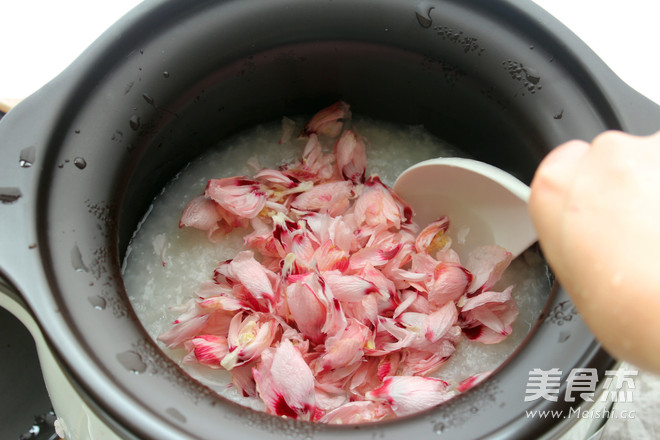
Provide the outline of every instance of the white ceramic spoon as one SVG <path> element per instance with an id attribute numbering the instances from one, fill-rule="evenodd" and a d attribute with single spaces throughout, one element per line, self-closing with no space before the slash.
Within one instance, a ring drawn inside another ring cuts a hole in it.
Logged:
<path id="1" fill-rule="evenodd" d="M 394 185 L 394 190 L 413 207 L 415 214 L 414 219 L 422 228 L 444 215 L 449 216 L 450 226 L 447 232 L 452 239 L 452 246 L 463 262 L 471 250 L 483 245 L 498 244 L 517 257 L 537 240 L 537 236 L 528 213 L 527 206 L 530 190 L 528 186 L 507 172 L 486 163 L 470 159 L 452 157 L 426 160 L 410 167 L 399 176 Z"/>

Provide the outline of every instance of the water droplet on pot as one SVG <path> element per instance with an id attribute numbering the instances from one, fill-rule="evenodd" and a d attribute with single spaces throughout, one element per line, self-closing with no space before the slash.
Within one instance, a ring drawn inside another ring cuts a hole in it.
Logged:
<path id="1" fill-rule="evenodd" d="M 76 167 L 80 169 L 84 169 L 85 168 L 87 164 L 84 158 L 80 157 L 76 157 L 73 162 Z"/>
<path id="2" fill-rule="evenodd" d="M 147 366 L 142 359 L 142 357 L 135 351 L 130 350 L 125 352 L 119 353 L 116 357 L 120 364 L 126 368 L 129 372 L 136 374 L 140 374 L 146 372 Z"/>
<path id="3" fill-rule="evenodd" d="M 182 423 L 186 423 L 187 420 L 185 416 L 180 412 L 176 409 L 172 407 L 170 407 L 166 409 L 166 413 L 173 418 L 178 421 Z"/>
<path id="4" fill-rule="evenodd" d="M 535 69 L 528 67 L 526 67 L 524 71 L 527 81 L 528 81 L 533 84 L 538 84 L 541 78 L 540 79 L 540 75 Z"/>
<path id="5" fill-rule="evenodd" d="M 15 187 L 0 187 L 0 202 L 4 204 L 10 204 L 16 202 L 22 195 L 20 189 Z"/>
<path id="6" fill-rule="evenodd" d="M 22 150 L 21 151 L 19 157 L 19 166 L 24 168 L 28 168 L 32 166 L 35 160 L 36 154 L 36 149 L 33 145 Z"/>
<path id="7" fill-rule="evenodd" d="M 88 272 L 89 270 L 85 264 L 83 260 L 81 252 L 77 244 L 71 249 L 71 263 L 74 269 L 78 272 Z"/>
<path id="8" fill-rule="evenodd" d="M 165 78 L 169 78 L 170 77 L 170 73 L 168 71 L 164 71 L 163 73 L 163 77 Z"/>
<path id="9" fill-rule="evenodd" d="M 142 97 L 148 104 L 153 105 L 154 103 L 154 99 L 148 94 L 147 93 L 143 93 Z"/>
<path id="10" fill-rule="evenodd" d="M 562 110 L 554 115 L 553 116 L 554 119 L 558 120 L 562 119 L 564 110 L 562 108 Z"/>
<path id="11" fill-rule="evenodd" d="M 99 296 L 90 296 L 92 297 L 88 297 L 88 300 L 95 310 L 103 310 L 105 309 L 107 304 L 105 299 Z"/>
<path id="12" fill-rule="evenodd" d="M 418 23 L 424 28 L 429 28 L 432 24 L 432 19 L 430 15 L 432 9 L 435 7 L 425 2 L 419 4 L 416 9 L 415 12 Z"/>
<path id="13" fill-rule="evenodd" d="M 438 422 L 433 427 L 433 429 L 436 434 L 442 434 L 444 431 L 446 427 L 444 423 Z"/>
<path id="14" fill-rule="evenodd" d="M 138 130 L 141 124 L 140 117 L 136 115 L 132 115 L 130 119 L 129 120 L 129 124 L 132 130 Z"/>
<path id="15" fill-rule="evenodd" d="M 31 243 L 28 247 L 29 249 L 33 249 L 37 248 L 37 244 L 35 243 Z"/>
<path id="16" fill-rule="evenodd" d="M 76 129 L 73 131 L 77 134 L 80 134 L 80 129 Z"/>
<path id="17" fill-rule="evenodd" d="M 563 330 L 561 332 L 560 330 L 558 341 L 560 343 L 566 342 L 570 337 L 571 336 L 570 332 Z"/>

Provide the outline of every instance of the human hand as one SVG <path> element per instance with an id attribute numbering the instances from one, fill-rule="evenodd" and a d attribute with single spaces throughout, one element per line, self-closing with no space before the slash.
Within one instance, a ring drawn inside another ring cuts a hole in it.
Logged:
<path id="1" fill-rule="evenodd" d="M 568 292 L 584 320 L 603 345 L 613 356 L 654 372 L 660 372 L 660 132 L 648 137 L 639 137 L 611 131 L 599 135 L 591 144 L 581 141 L 571 141 L 556 148 L 542 161 L 532 182 L 529 208 L 544 254 L 555 275 Z"/>

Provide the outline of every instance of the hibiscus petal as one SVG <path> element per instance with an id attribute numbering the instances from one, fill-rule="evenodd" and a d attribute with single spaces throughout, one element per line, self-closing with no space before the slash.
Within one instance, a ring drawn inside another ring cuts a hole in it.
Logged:
<path id="1" fill-rule="evenodd" d="M 276 349 L 273 357 L 273 361 L 270 371 L 272 375 L 273 384 L 281 393 L 288 406 L 298 413 L 302 413 L 312 411 L 315 406 L 314 375 L 300 353 L 288 339 L 284 339 Z"/>
<path id="2" fill-rule="evenodd" d="M 182 212 L 178 227 L 193 227 L 202 230 L 208 230 L 218 227 L 218 222 L 223 219 L 217 212 L 215 207 L 216 203 L 212 200 L 202 195 L 200 195 L 190 200 Z"/>
<path id="3" fill-rule="evenodd" d="M 400 375 L 405 376 L 427 376 L 437 371 L 448 359 L 455 350 L 455 346 L 448 341 L 443 339 L 437 345 L 441 345 L 440 349 L 435 352 L 424 350 L 407 349 L 404 357 L 401 362 L 400 371 Z"/>
<path id="4" fill-rule="evenodd" d="M 183 360 L 184 363 L 198 362 L 212 368 L 220 368 L 223 359 L 228 351 L 227 339 L 225 337 L 213 335 L 200 335 L 186 342 L 185 344 L 188 354 Z"/>
<path id="5" fill-rule="evenodd" d="M 257 299 L 266 298 L 270 300 L 275 300 L 275 294 L 266 269 L 258 262 L 254 258 L 254 254 L 250 251 L 242 251 L 237 254 L 236 257 L 227 264 L 215 269 L 225 275 L 239 282 Z"/>
<path id="6" fill-rule="evenodd" d="M 328 370 L 341 368 L 356 362 L 361 361 L 363 354 L 363 349 L 370 335 L 370 331 L 367 327 L 355 320 L 351 320 L 344 331 L 336 335 L 327 338 L 325 344 L 325 352 L 321 357 L 319 361 L 321 368 Z"/>
<path id="7" fill-rule="evenodd" d="M 331 137 L 335 137 L 339 135 L 343 126 L 344 120 L 351 118 L 350 106 L 341 100 L 321 110 L 314 115 L 305 126 L 304 133 L 306 135 L 313 133 L 322 134 Z"/>
<path id="8" fill-rule="evenodd" d="M 351 255 L 350 260 L 350 266 L 352 270 L 359 270 L 368 265 L 375 267 L 383 266 L 391 260 L 398 252 L 401 247 L 401 243 L 391 248 L 369 247 L 363 248 Z"/>
<path id="9" fill-rule="evenodd" d="M 447 382 L 434 378 L 415 376 L 391 376 L 385 378 L 381 387 L 367 393 L 365 398 L 375 401 L 381 401 L 389 403 L 397 416 L 401 416 L 421 411 L 430 408 L 448 400 L 456 394 L 451 391 L 447 391 L 448 386 Z"/>
<path id="10" fill-rule="evenodd" d="M 179 322 L 167 331 L 158 337 L 158 340 L 164 343 L 169 348 L 174 348 L 197 335 L 207 322 L 209 315 L 200 315 L 188 320 Z"/>
<path id="11" fill-rule="evenodd" d="M 329 212 L 332 215 L 340 215 L 348 206 L 352 190 L 352 183 L 348 181 L 340 181 L 338 182 L 329 182 L 316 185 L 308 191 L 300 194 L 294 199 L 291 205 L 293 208 L 305 211 Z"/>
<path id="12" fill-rule="evenodd" d="M 228 348 L 229 352 L 222 361 L 222 365 L 225 369 L 230 370 L 237 366 L 242 365 L 255 359 L 267 348 L 272 344 L 277 328 L 277 322 L 271 319 L 262 320 L 258 314 L 252 314 L 243 319 L 243 313 L 237 313 L 231 321 L 227 338 Z"/>
<path id="13" fill-rule="evenodd" d="M 488 371 L 486 372 L 478 373 L 460 382 L 456 390 L 462 393 L 472 388 L 482 382 L 489 377 L 492 373 L 492 371 Z"/>
<path id="14" fill-rule="evenodd" d="M 299 331 L 315 343 L 321 343 L 324 337 L 322 329 L 325 325 L 328 313 L 325 302 L 318 296 L 322 294 L 320 285 L 314 274 L 309 274 L 305 278 L 297 280 L 286 288 L 286 293 L 287 301 L 291 315 L 297 326 Z"/>
<path id="15" fill-rule="evenodd" d="M 208 181 L 205 195 L 213 200 L 229 212 L 241 218 L 252 218 L 256 216 L 261 212 L 265 205 L 267 198 L 266 194 L 260 189 L 258 182 L 251 180 L 244 176 L 219 179 L 212 179 Z"/>
<path id="16" fill-rule="evenodd" d="M 509 286 L 504 290 L 500 292 L 494 291 L 487 291 L 466 300 L 462 307 L 462 312 L 466 312 L 489 303 L 503 303 L 511 300 L 511 296 L 513 288 L 513 286 Z"/>
<path id="17" fill-rule="evenodd" d="M 492 292 L 494 291 L 483 292 L 476 296 L 467 300 L 462 310 L 460 320 L 461 318 L 464 333 L 469 339 L 488 344 L 498 343 L 512 332 L 512 324 L 517 316 L 518 311 L 514 303 L 511 299 L 512 286 L 510 286 L 502 292 Z"/>
<path id="18" fill-rule="evenodd" d="M 362 190 L 354 205 L 355 214 L 359 225 L 365 224 L 369 226 L 375 226 L 385 224 L 399 228 L 404 217 L 401 207 L 397 204 L 391 192 L 380 180 L 377 176 L 371 176 L 365 183 Z"/>
<path id="19" fill-rule="evenodd" d="M 232 382 L 235 388 L 245 397 L 249 397 L 256 396 L 256 385 L 252 371 L 253 363 L 249 363 L 244 365 L 233 368 L 231 372 L 232 374 Z"/>
<path id="20" fill-rule="evenodd" d="M 427 316 L 422 329 L 424 336 L 429 342 L 435 342 L 444 336 L 451 327 L 455 325 L 458 319 L 458 310 L 453 302 L 448 302 L 442 307 Z"/>
<path id="21" fill-rule="evenodd" d="M 468 257 L 465 268 L 471 272 L 474 277 L 468 289 L 469 293 L 488 290 L 498 281 L 502 274 L 512 261 L 514 255 L 497 245 L 489 245 L 480 247 L 472 251 Z"/>
<path id="22" fill-rule="evenodd" d="M 338 168 L 344 179 L 352 181 L 354 183 L 362 183 L 365 181 L 366 163 L 367 159 L 365 145 L 361 137 L 351 130 L 345 130 L 335 144 L 334 150 Z"/>
<path id="23" fill-rule="evenodd" d="M 355 275 L 345 275 L 338 271 L 333 271 L 324 274 L 324 278 L 326 282 L 330 287 L 335 298 L 336 298 L 343 302 L 360 302 L 368 294 L 377 291 L 377 290 L 374 284 Z"/>
<path id="24" fill-rule="evenodd" d="M 369 422 L 374 422 L 386 419 L 394 415 L 389 406 L 380 402 L 364 401 L 353 401 L 345 404 L 333 410 L 326 413 L 319 421 L 323 423 L 336 424 L 353 424 Z"/>
<path id="25" fill-rule="evenodd" d="M 288 176 L 278 170 L 268 169 L 264 169 L 255 174 L 254 178 L 263 183 L 267 184 L 269 186 L 274 187 L 293 188 L 298 184 Z"/>
<path id="26" fill-rule="evenodd" d="M 316 261 L 316 266 L 319 271 L 330 271 L 337 270 L 341 272 L 345 271 L 349 264 L 348 253 L 334 246 L 331 241 L 327 241 L 314 251 L 312 261 Z"/>
<path id="27" fill-rule="evenodd" d="M 433 271 L 433 280 L 427 283 L 428 289 L 428 299 L 430 304 L 435 307 L 441 306 L 450 301 L 457 301 L 466 291 L 468 286 L 472 280 L 472 274 L 461 266 L 454 263 L 439 263 Z"/>
<path id="28" fill-rule="evenodd" d="M 449 227 L 449 219 L 446 215 L 431 223 L 420 232 L 415 242 L 415 247 L 418 253 L 430 253 L 438 250 L 442 250 L 449 245 L 451 245 L 451 238 L 446 235 L 445 234 Z"/>

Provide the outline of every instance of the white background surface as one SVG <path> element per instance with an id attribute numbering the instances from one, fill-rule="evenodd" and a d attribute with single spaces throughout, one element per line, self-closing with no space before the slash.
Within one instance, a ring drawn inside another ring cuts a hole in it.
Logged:
<path id="1" fill-rule="evenodd" d="M 106 29 L 125 13 L 138 4 L 139 0 L 109 0 L 101 1 L 79 0 L 0 0 L 0 98 L 24 98 L 35 91 L 60 72 Z M 599 0 L 536 0 L 536 2 L 564 23 L 593 49 L 621 78 L 638 91 L 660 104 L 660 82 L 658 78 L 660 31 L 660 0 L 646 0 L 607 1 Z"/>
<path id="2" fill-rule="evenodd" d="M 21 99 L 33 93 L 67 66 L 108 27 L 137 4 L 139 0 L 107 0 L 103 1 L 79 0 L 0 0 L 0 99 Z M 566 25 L 593 49 L 624 81 L 660 105 L 660 63 L 658 59 L 660 39 L 660 0 L 628 0 L 624 1 L 590 0 L 536 0 L 536 2 Z M 609 421 L 603 439 L 638 438 L 660 438 L 660 427 L 655 421 L 660 410 L 660 381 L 647 375 L 638 384 L 638 399 L 630 406 L 638 412 L 636 421 Z"/>

